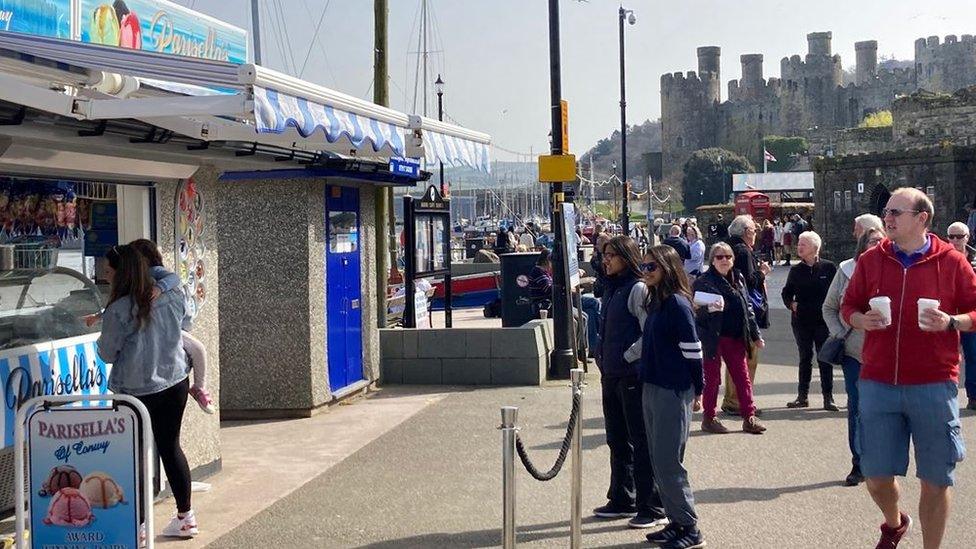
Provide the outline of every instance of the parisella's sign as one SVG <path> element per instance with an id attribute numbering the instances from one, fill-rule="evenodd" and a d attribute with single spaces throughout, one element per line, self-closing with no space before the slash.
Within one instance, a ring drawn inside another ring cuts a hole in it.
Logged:
<path id="1" fill-rule="evenodd" d="M 236 63 L 240 64 L 248 62 L 248 35 L 244 30 L 164 0 L 79 0 L 80 26 L 73 35 L 85 42 Z"/>

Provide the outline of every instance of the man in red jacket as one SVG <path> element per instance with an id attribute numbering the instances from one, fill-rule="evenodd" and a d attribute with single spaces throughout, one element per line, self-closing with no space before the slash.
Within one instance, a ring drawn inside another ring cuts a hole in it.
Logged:
<path id="1" fill-rule="evenodd" d="M 842 304 L 842 315 L 852 327 L 866 331 L 860 382 L 860 426 L 856 443 L 861 453 L 861 465 L 868 490 L 885 517 L 878 548 L 894 548 L 911 526 L 911 518 L 899 508 L 899 489 L 895 477 L 907 474 L 909 441 L 914 443 L 917 474 L 921 481 L 919 512 L 925 549 L 939 548 L 949 513 L 949 487 L 953 484 L 955 464 L 966 456 L 960 432 L 958 403 L 959 331 L 973 330 L 976 316 L 976 275 L 963 257 L 948 244 L 928 232 L 933 216 L 933 204 L 923 192 L 912 188 L 900 188 L 892 194 L 883 213 L 889 239 L 860 256 Z M 884 298 L 890 300 L 890 312 L 885 312 Z"/>

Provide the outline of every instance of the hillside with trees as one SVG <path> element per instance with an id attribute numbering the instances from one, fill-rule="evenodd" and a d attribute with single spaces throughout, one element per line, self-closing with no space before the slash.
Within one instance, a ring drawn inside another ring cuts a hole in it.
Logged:
<path id="1" fill-rule="evenodd" d="M 662 151 L 661 130 L 660 120 L 648 120 L 641 124 L 629 126 L 627 135 L 628 171 L 628 176 L 632 181 L 645 180 L 649 172 L 644 155 L 653 152 L 658 152 Z M 585 175 L 589 167 L 590 158 L 592 155 L 594 170 L 598 176 L 610 174 L 612 169 L 612 163 L 616 162 L 619 168 L 621 154 L 620 131 L 616 130 L 609 136 L 601 140 L 593 147 L 580 156 L 580 163 Z"/>

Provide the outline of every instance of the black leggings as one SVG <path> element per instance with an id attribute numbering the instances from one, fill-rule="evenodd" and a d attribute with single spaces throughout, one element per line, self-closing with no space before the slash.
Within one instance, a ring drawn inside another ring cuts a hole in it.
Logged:
<path id="1" fill-rule="evenodd" d="M 189 377 L 181 382 L 160 392 L 136 397 L 145 405 L 149 412 L 156 447 L 177 505 L 177 512 L 184 513 L 191 509 L 191 476 L 188 462 L 180 445 L 180 436 L 183 414 L 188 399 Z"/>

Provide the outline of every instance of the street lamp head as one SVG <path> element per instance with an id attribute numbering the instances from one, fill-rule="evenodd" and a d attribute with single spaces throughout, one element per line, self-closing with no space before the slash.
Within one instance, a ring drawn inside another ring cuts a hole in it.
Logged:
<path id="1" fill-rule="evenodd" d="M 636 23 L 636 19 L 635 14 L 631 10 L 628 17 L 628 22 L 630 25 L 634 25 Z"/>
<path id="2" fill-rule="evenodd" d="M 442 79 L 440 74 L 438 74 L 437 78 L 434 84 L 435 86 L 436 93 L 439 95 L 443 94 L 445 85 L 444 81 Z"/>

